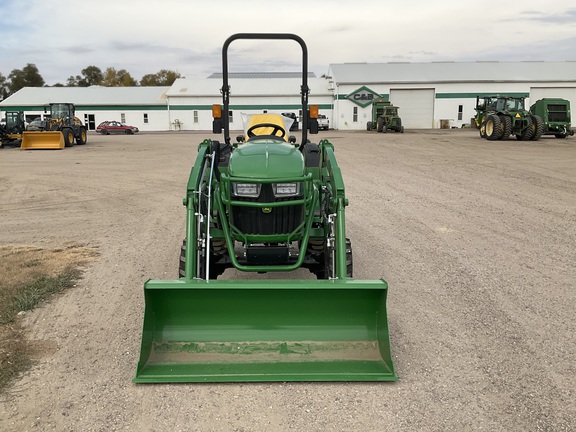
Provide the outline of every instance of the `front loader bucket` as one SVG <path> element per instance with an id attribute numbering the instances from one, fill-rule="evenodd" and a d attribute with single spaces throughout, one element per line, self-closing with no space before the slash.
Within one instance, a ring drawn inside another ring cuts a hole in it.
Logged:
<path id="1" fill-rule="evenodd" d="M 317 381 L 397 381 L 391 356 L 386 309 L 387 285 L 385 281 L 332 280 L 256 280 L 244 281 L 234 280 L 179 280 L 151 280 L 145 283 L 145 313 L 140 357 L 134 383 L 182 382 Z"/>
<path id="2" fill-rule="evenodd" d="M 65 145 L 63 134 L 58 131 L 31 131 L 22 133 L 22 139 L 21 148 L 22 150 L 31 149 L 64 149 Z"/>

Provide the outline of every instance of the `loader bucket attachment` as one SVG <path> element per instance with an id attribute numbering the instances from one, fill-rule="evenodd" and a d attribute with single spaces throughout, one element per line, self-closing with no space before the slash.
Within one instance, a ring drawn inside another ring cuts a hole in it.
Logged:
<path id="1" fill-rule="evenodd" d="M 34 132 L 30 131 L 22 134 L 21 150 L 32 149 L 64 149 L 65 145 L 63 134 L 59 131 L 42 131 Z"/>
<path id="2" fill-rule="evenodd" d="M 387 284 L 384 280 L 362 281 L 350 279 L 342 280 L 182 280 L 151 280 L 145 283 L 145 313 L 140 358 L 134 383 L 184 382 L 332 381 L 397 381 L 391 356 L 386 309 Z"/>

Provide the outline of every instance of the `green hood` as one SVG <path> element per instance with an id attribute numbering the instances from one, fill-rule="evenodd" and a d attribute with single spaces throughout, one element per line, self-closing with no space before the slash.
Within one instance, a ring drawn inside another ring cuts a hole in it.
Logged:
<path id="1" fill-rule="evenodd" d="M 229 163 L 229 176 L 234 177 L 259 178 L 268 179 L 304 176 L 304 161 L 302 153 L 293 145 L 275 140 L 263 139 L 244 143 L 239 145 L 237 149 L 232 153 Z"/>

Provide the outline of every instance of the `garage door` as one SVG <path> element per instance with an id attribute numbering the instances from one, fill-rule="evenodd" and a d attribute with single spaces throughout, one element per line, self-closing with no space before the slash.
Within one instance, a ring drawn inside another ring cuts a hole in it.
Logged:
<path id="1" fill-rule="evenodd" d="M 560 98 L 565 99 L 570 101 L 571 108 L 571 112 L 576 112 L 576 88 L 572 87 L 568 88 L 564 87 L 531 87 L 530 92 L 530 99 L 527 105 L 531 105 L 535 102 L 540 99 L 547 98 Z"/>
<path id="2" fill-rule="evenodd" d="M 390 89 L 390 101 L 395 105 L 399 107 L 399 113 L 403 124 L 406 129 L 428 129 L 434 127 L 434 99 L 435 93 L 434 89 Z"/>

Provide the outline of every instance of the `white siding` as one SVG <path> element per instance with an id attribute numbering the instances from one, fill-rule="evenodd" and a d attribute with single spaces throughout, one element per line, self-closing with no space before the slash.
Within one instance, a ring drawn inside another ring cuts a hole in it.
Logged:
<path id="1" fill-rule="evenodd" d="M 572 113 L 576 107 L 576 87 L 530 87 L 530 105 L 540 99 L 545 98 L 560 98 L 565 99 L 570 101 L 570 108 Z M 527 109 L 529 106 L 527 103 Z"/>

